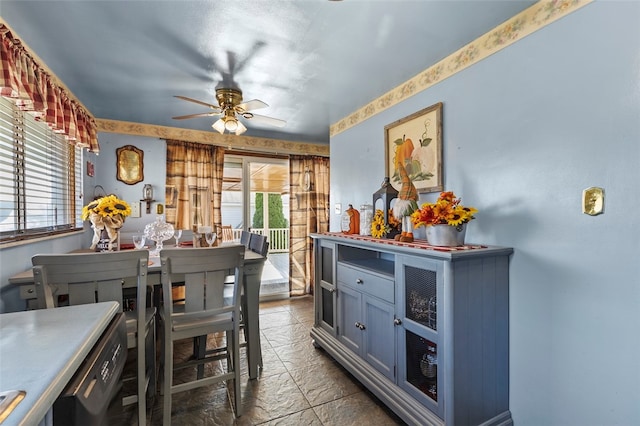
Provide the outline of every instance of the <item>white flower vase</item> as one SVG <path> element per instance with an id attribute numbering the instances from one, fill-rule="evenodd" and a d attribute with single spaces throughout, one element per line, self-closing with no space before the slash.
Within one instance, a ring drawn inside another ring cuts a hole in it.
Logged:
<path id="1" fill-rule="evenodd" d="M 458 226 L 453 226 L 445 224 L 439 224 L 428 226 L 426 228 L 426 239 L 430 245 L 444 247 L 455 247 L 464 245 L 466 230 L 466 223 Z"/>

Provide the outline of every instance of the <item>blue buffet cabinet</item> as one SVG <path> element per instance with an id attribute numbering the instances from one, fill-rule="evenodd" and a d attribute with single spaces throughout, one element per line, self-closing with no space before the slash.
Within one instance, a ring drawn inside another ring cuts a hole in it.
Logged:
<path id="1" fill-rule="evenodd" d="M 401 418 L 409 424 L 426 425 L 508 425 L 513 423 L 509 409 L 509 260 L 513 250 L 509 248 L 471 244 L 457 248 L 434 248 L 422 241 L 410 244 L 355 235 L 326 233 L 313 235 L 315 271 L 315 320 L 311 335 L 316 346 L 323 348 Z"/>

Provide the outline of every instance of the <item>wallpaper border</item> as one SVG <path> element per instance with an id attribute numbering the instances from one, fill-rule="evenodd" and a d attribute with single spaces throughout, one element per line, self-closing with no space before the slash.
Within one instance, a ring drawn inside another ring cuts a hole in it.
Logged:
<path id="1" fill-rule="evenodd" d="M 231 135 L 227 134 L 221 135 L 214 132 L 209 132 L 163 126 L 95 118 L 99 132 L 113 133 L 187 141 L 222 146 L 229 149 L 276 154 L 293 154 L 306 155 L 329 156 L 329 145 L 264 138 Z"/>
<path id="2" fill-rule="evenodd" d="M 448 78 L 561 18 L 592 2 L 594 0 L 541 0 L 503 23 L 422 72 L 401 85 L 391 90 L 344 118 L 330 126 L 330 138 L 354 126 L 424 90 Z"/>

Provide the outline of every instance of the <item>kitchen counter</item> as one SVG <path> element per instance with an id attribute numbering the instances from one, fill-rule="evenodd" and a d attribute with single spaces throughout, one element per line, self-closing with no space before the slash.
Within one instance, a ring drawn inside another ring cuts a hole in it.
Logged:
<path id="1" fill-rule="evenodd" d="M 9 425 L 36 425 L 43 419 L 55 401 L 119 310 L 117 302 L 100 303 L 2 314 L 0 316 L 0 392 L 15 390 L 22 390 L 27 393 L 3 423 Z"/>

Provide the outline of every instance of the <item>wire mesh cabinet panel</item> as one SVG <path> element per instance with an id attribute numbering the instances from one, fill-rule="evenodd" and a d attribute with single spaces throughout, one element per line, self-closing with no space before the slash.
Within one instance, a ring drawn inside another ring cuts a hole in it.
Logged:
<path id="1" fill-rule="evenodd" d="M 398 331 L 398 385 L 431 410 L 447 424 L 462 424 L 466 425 L 510 423 L 511 417 L 508 406 L 508 255 L 501 254 L 448 260 L 435 260 L 412 256 L 398 256 L 396 260 L 397 300 L 396 313 L 401 321 Z"/>
<path id="2" fill-rule="evenodd" d="M 398 284 L 397 289 L 397 315 L 401 322 L 398 328 L 398 384 L 413 396 L 418 399 L 440 417 L 444 417 L 444 408 L 442 391 L 444 390 L 444 372 L 448 366 L 443 358 L 444 352 L 443 348 L 444 332 L 438 332 L 438 325 L 444 330 L 443 310 L 438 308 L 438 300 L 443 298 L 443 263 L 415 257 L 399 256 L 396 266 Z"/>
<path id="3" fill-rule="evenodd" d="M 323 240 L 314 240 L 315 284 L 314 293 L 316 294 L 315 298 L 315 326 L 320 327 L 334 336 L 336 335 L 336 318 L 337 314 L 336 289 L 336 280 L 335 243 Z"/>

